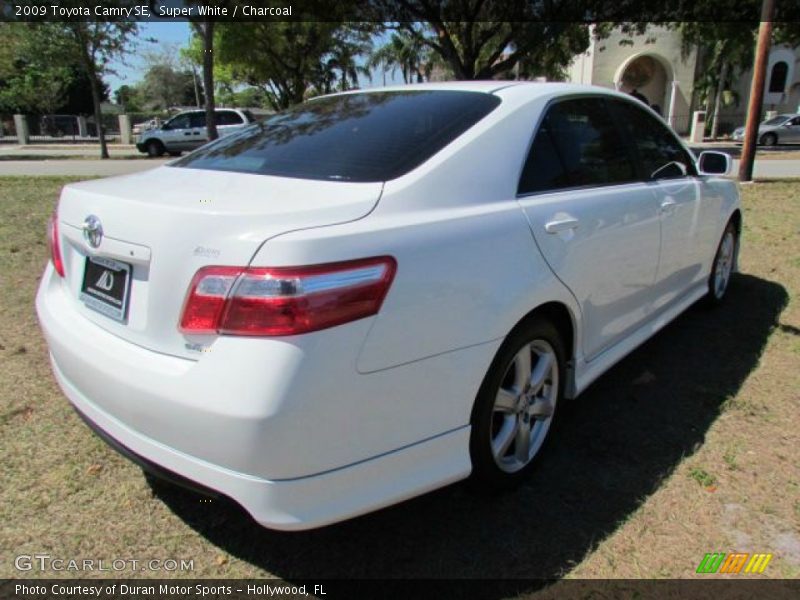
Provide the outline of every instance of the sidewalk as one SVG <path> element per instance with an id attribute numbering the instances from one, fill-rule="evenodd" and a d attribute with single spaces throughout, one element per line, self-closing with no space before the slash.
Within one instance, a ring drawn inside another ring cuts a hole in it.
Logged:
<path id="1" fill-rule="evenodd" d="M 16 156 L 23 160 L 39 160 L 63 158 L 88 157 L 100 159 L 100 147 L 96 144 L 33 144 L 21 146 L 14 144 L 0 144 L 0 160 L 13 160 Z M 138 152 L 134 145 L 108 144 L 109 154 L 113 157 L 135 158 L 144 155 Z"/>

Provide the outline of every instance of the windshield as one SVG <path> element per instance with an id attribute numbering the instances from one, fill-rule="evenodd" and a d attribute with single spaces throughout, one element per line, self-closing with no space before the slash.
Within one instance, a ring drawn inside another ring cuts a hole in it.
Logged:
<path id="1" fill-rule="evenodd" d="M 243 130 L 204 147 L 171 165 L 177 167 L 253 173 L 297 178 L 365 182 L 383 181 L 399 177 L 425 161 L 493 110 L 501 102 L 498 97 L 484 93 L 442 90 L 362 93 L 318 98 L 256 123 Z"/>
<path id="2" fill-rule="evenodd" d="M 783 116 L 777 116 L 764 122 L 763 125 L 773 126 L 780 125 L 786 122 L 789 117 Z"/>

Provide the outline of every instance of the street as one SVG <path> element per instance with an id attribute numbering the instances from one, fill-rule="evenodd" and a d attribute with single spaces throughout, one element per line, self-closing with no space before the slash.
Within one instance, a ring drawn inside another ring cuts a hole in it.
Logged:
<path id="1" fill-rule="evenodd" d="M 132 146 L 109 145 L 109 152 L 112 158 L 107 160 L 92 158 L 99 155 L 97 146 L 39 145 L 21 146 L 11 145 L 0 145 L 0 176 L 58 176 L 71 175 L 82 177 L 123 175 L 155 168 L 169 161 L 169 158 L 151 159 L 143 156 Z M 754 178 L 785 178 L 800 177 L 800 159 L 772 159 L 768 160 L 755 160 Z M 724 147 L 719 149 L 729 153 L 735 158 L 738 154 L 738 147 Z M 738 174 L 739 160 L 734 158 L 733 177 Z M 717 149 L 708 144 L 701 147 L 692 147 L 696 152 L 705 149 Z"/>

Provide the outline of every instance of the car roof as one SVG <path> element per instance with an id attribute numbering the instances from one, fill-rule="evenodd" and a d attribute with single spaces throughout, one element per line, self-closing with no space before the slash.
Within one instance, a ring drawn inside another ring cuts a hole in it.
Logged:
<path id="1" fill-rule="evenodd" d="M 528 98 L 542 97 L 557 95 L 589 93 L 599 93 L 614 96 L 629 97 L 629 95 L 601 86 L 557 82 L 507 81 L 452 81 L 394 85 L 390 86 L 353 90 L 320 96 L 316 98 L 365 93 L 399 92 L 410 91 L 467 91 L 501 95 L 501 96 L 523 94 Z"/>

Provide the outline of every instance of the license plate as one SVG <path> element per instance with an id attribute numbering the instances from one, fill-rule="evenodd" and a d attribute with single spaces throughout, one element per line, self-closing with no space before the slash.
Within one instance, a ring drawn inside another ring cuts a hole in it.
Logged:
<path id="1" fill-rule="evenodd" d="M 83 282 L 81 286 L 80 299 L 90 308 L 118 321 L 125 321 L 127 314 L 130 286 L 131 265 L 104 257 L 87 257 L 85 266 Z"/>

